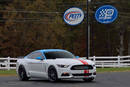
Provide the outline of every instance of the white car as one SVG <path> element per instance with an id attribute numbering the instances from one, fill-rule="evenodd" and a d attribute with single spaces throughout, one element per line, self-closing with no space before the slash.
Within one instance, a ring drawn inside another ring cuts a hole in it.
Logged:
<path id="1" fill-rule="evenodd" d="M 23 81 L 29 80 L 31 78 L 45 78 L 50 80 L 51 81 L 58 81 L 60 79 L 72 79 L 70 78 L 79 79 L 83 79 L 85 81 L 93 81 L 95 79 L 96 75 L 96 68 L 94 62 L 90 60 L 84 59 L 82 57 L 82 59 L 75 56 L 71 53 L 65 50 L 57 49 L 48 49 L 44 50 L 38 50 L 31 53 L 26 56 L 22 59 L 18 59 L 16 67 L 17 67 L 16 69 L 19 79 Z"/>

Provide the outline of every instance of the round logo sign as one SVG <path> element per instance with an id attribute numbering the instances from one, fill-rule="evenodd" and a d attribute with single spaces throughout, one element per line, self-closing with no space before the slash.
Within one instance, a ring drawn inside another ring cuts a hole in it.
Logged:
<path id="1" fill-rule="evenodd" d="M 71 8 L 65 11 L 64 16 L 63 17 L 65 22 L 70 25 L 77 25 L 79 24 L 83 21 L 84 17 L 84 13 L 83 12 L 80 8 L 74 7 L 72 8 Z"/>
<path id="2" fill-rule="evenodd" d="M 95 14 L 96 20 L 101 23 L 107 24 L 111 23 L 116 20 L 117 16 L 118 16 L 118 12 L 116 8 L 110 5 L 105 5 L 99 8 L 98 9 Z"/>

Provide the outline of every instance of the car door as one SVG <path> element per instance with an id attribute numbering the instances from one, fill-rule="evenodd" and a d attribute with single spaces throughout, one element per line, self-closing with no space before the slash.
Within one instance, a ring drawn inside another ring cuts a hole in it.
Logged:
<path id="1" fill-rule="evenodd" d="M 32 56 L 29 56 L 29 59 L 32 60 L 28 62 L 29 71 L 32 77 L 43 77 L 45 73 L 45 71 L 46 65 L 44 61 L 44 57 L 41 52 L 35 52 L 30 55 Z M 39 58 L 38 57 L 43 59 L 41 60 L 36 58 Z"/>

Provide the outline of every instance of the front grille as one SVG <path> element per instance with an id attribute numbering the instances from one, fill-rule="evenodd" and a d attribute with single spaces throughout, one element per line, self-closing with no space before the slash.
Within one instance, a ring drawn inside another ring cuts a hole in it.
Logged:
<path id="1" fill-rule="evenodd" d="M 93 74 L 91 73 L 87 73 L 83 74 L 71 74 L 74 76 L 91 76 Z"/>
<path id="2" fill-rule="evenodd" d="M 93 69 L 93 66 L 89 65 L 74 65 L 76 66 L 72 66 L 71 69 L 72 70 L 89 70 Z"/>

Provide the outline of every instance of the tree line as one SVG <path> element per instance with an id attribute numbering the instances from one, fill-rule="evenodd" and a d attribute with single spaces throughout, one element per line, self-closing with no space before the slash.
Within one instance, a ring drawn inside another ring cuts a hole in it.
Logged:
<path id="1" fill-rule="evenodd" d="M 79 25 L 75 26 L 70 26 L 65 23 L 63 19 L 63 17 L 64 11 L 71 7 L 77 7 L 82 8 L 86 16 L 86 1 L 87 0 L 1 0 L 0 3 L 0 56 L 3 57 L 11 56 L 12 57 L 24 56 L 32 51 L 40 49 L 64 49 L 70 51 L 79 56 L 85 56 L 86 52 L 86 26 L 87 28 L 86 22 L 87 20 L 85 16 L 85 18 L 83 22 Z M 130 21 L 130 1 L 128 0 L 89 0 L 89 21 L 91 30 L 91 34 L 90 51 L 91 56 L 95 55 L 96 56 L 109 56 L 122 55 L 126 55 L 130 54 L 130 42 L 129 35 L 130 25 L 129 27 Z M 105 25 L 107 24 L 101 24 L 96 21 L 94 15 L 97 8 L 101 6 L 108 4 L 115 6 L 118 10 L 119 14 L 118 19 L 111 24 Z"/>

